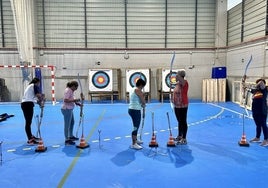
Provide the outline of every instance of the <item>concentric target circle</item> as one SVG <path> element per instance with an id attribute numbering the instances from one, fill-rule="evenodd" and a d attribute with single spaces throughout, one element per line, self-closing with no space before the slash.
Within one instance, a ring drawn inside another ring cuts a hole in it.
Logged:
<path id="1" fill-rule="evenodd" d="M 108 74 L 106 72 L 102 71 L 97 71 L 99 72 L 94 73 L 92 77 L 92 81 L 93 85 L 97 88 L 102 89 L 108 86 L 110 82 L 110 78 Z"/>
<path id="2" fill-rule="evenodd" d="M 176 76 L 177 72 L 173 72 L 172 70 L 172 72 L 167 74 L 165 78 L 165 82 L 168 87 L 170 88 L 170 86 L 172 90 L 173 89 L 175 88 L 176 80 Z"/>
<path id="3" fill-rule="evenodd" d="M 141 72 L 134 72 L 134 73 L 130 75 L 129 79 L 129 83 L 131 87 L 135 87 L 136 85 L 137 80 L 141 78 L 142 79 L 146 82 L 144 83 L 147 83 L 147 79 L 145 75 Z"/>

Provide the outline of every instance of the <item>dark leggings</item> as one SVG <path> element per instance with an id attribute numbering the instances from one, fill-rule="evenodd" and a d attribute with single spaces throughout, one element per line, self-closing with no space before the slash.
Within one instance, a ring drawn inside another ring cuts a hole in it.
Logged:
<path id="1" fill-rule="evenodd" d="M 267 115 L 265 114 L 266 115 L 261 114 L 257 114 L 253 113 L 253 118 L 255 122 L 256 126 L 256 138 L 260 138 L 261 134 L 261 131 L 263 131 L 264 139 L 266 140 L 268 138 L 267 125 L 266 126 Z"/>
<path id="2" fill-rule="evenodd" d="M 185 139 L 186 139 L 188 127 L 187 122 L 187 113 L 188 109 L 187 107 L 185 108 L 175 108 L 174 107 L 175 111 L 176 118 L 178 122 L 178 136 L 180 136 Z"/>
<path id="3" fill-rule="evenodd" d="M 22 103 L 21 104 L 21 108 L 23 112 L 25 120 L 25 131 L 28 138 L 29 141 L 31 139 L 33 135 L 32 136 L 31 128 L 32 120 L 34 112 L 34 103 L 32 102 L 24 102 Z"/>
<path id="4" fill-rule="evenodd" d="M 141 112 L 140 110 L 128 109 L 128 112 L 132 119 L 133 124 L 133 128 L 132 135 L 137 136 L 139 127 L 140 126 L 141 118 Z"/>

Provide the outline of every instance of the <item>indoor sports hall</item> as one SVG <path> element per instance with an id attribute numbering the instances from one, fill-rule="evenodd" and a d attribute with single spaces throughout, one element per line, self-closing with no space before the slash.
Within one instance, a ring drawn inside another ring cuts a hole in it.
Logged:
<path id="1" fill-rule="evenodd" d="M 124 0 L 117 1 L 103 0 L 0 0 L 0 92 L 0 186 L 5 188 L 36 187 L 44 188 L 51 187 L 65 188 L 82 187 L 104 188 L 191 187 L 232 187 L 239 188 L 266 187 L 268 143 L 262 131 L 259 140 L 251 142 L 256 136 L 255 101 L 262 95 L 253 92 L 261 87 L 259 83 L 264 83 L 262 91 L 266 93 L 268 59 L 267 20 L 268 1 L 258 0 Z M 177 110 L 173 97 L 178 84 L 178 76 L 182 71 L 186 73 L 184 79 L 189 83 L 187 114 L 187 142 L 181 142 L 175 139 L 179 134 L 179 128 L 176 116 Z M 133 90 L 140 78 L 147 84 L 141 90 L 146 102 L 137 133 L 140 148 L 133 147 L 133 123 L 128 111 L 133 102 Z M 71 100 L 73 116 L 64 114 L 63 108 L 66 104 L 66 89 L 74 87 Z M 66 122 L 68 117 L 74 117 L 74 123 L 72 140 L 66 140 Z M 264 114 L 266 122 L 267 108 L 266 97 L 262 97 Z M 26 97 L 37 97 L 30 101 L 31 108 L 25 107 Z M 29 138 L 29 126 L 33 134 Z M 28 96 L 30 88 L 34 93 Z M 33 118 L 25 118 L 32 113 Z"/>
<path id="2" fill-rule="evenodd" d="M 200 101 L 190 101 L 188 123 L 189 129 L 187 145 L 177 145 L 173 147 L 167 147 L 170 135 L 168 125 L 167 113 L 169 113 L 172 135 L 177 136 L 177 124 L 169 103 L 150 102 L 147 106 L 142 138 L 144 142 L 142 150 L 134 150 L 130 148 L 131 142 L 131 120 L 127 112 L 127 103 L 119 103 L 109 104 L 101 103 L 85 104 L 84 111 L 84 134 L 86 141 L 91 147 L 80 150 L 74 146 L 65 146 L 63 132 L 63 118 L 60 112 L 60 103 L 54 106 L 50 104 L 45 104 L 43 121 L 41 129 L 44 145 L 48 149 L 44 152 L 35 152 L 36 146 L 27 146 L 25 139 L 25 134 L 23 130 L 23 116 L 19 104 L 3 104 L 3 107 L 8 114 L 16 114 L 1 123 L 2 153 L 0 187 L 57 187 L 166 187 L 179 185 L 183 187 L 253 187 L 266 185 L 267 163 L 268 148 L 260 146 L 259 143 L 249 143 L 250 147 L 242 147 L 237 143 L 241 140 L 244 123 L 247 141 L 255 136 L 255 126 L 251 116 L 243 118 L 245 111 L 238 105 L 231 102 L 221 103 L 204 103 Z M 152 121 L 154 124 L 158 148 L 149 147 L 152 137 Z M 79 119 L 79 108 L 75 108 L 76 123 L 75 132 L 76 132 Z M 33 122 L 33 132 L 37 132 L 37 126 Z M 39 107 L 36 105 L 36 113 L 39 114 Z M 81 141 L 76 141 L 77 146 Z M 81 136 L 81 128 L 78 135 Z M 154 112 L 154 119 L 151 118 Z"/>

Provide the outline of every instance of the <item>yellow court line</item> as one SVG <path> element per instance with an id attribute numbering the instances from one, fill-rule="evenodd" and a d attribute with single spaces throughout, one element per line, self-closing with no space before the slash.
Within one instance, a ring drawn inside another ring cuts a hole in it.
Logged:
<path id="1" fill-rule="evenodd" d="M 76 164 L 82 152 L 82 149 L 79 149 L 77 153 L 72 162 L 66 171 L 64 175 L 60 181 L 57 187 L 58 188 L 62 188 L 64 184 L 69 176 L 71 174 L 72 170 Z M 103 118 L 104 114 L 105 114 L 106 110 L 103 110 L 97 121 L 92 128 L 86 138 L 86 141 L 88 141 L 94 132 L 95 129 L 99 126 L 100 122 Z"/>

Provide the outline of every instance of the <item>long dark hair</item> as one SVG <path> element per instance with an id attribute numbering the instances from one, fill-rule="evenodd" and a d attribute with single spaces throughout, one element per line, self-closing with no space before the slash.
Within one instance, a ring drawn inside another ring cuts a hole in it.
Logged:
<path id="1" fill-rule="evenodd" d="M 40 79 L 36 77 L 34 78 L 33 78 L 31 82 L 30 81 L 29 86 L 31 84 L 35 84 L 41 81 L 40 80 Z"/>
<path id="2" fill-rule="evenodd" d="M 139 78 L 141 79 L 138 79 L 136 83 L 136 87 L 143 86 L 143 88 L 146 84 L 146 83 L 143 79 Z"/>
<path id="3" fill-rule="evenodd" d="M 78 82 L 76 81 L 71 81 L 67 83 L 66 86 L 66 87 L 71 88 L 73 86 L 78 87 Z"/>

